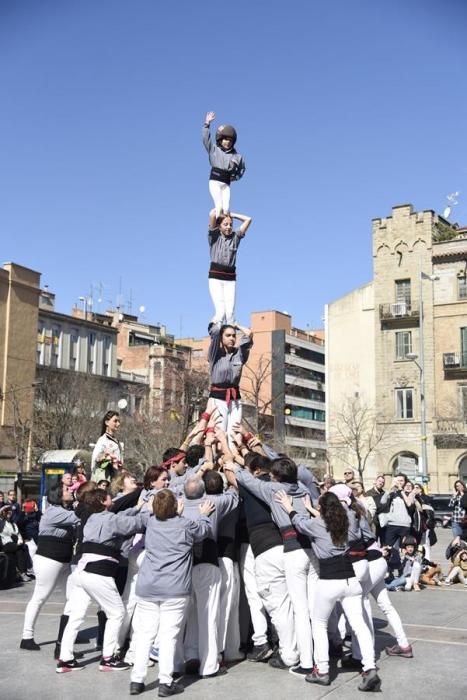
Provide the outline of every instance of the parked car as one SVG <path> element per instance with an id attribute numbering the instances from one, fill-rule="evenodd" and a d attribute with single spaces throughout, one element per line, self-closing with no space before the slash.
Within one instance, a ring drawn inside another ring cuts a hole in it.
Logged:
<path id="1" fill-rule="evenodd" d="M 432 504 L 435 514 L 435 520 L 436 526 L 440 526 L 445 528 L 450 527 L 453 511 L 448 507 L 451 496 L 450 494 L 430 494 L 432 500 Z"/>

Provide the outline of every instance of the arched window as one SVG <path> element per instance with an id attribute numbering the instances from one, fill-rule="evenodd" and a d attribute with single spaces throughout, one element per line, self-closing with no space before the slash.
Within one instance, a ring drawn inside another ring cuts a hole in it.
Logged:
<path id="1" fill-rule="evenodd" d="M 467 481 L 467 454 L 466 454 L 460 459 L 458 469 L 459 473 L 459 479 L 465 482 Z"/>

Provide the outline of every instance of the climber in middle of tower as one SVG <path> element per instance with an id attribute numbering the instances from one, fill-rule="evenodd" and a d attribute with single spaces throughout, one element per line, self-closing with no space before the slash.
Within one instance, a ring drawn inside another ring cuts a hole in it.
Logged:
<path id="1" fill-rule="evenodd" d="M 217 216 L 230 213 L 230 185 L 232 181 L 239 180 L 243 175 L 246 168 L 243 156 L 235 150 L 237 135 L 235 128 L 230 125 L 220 125 L 216 132 L 216 144 L 211 143 L 210 123 L 215 119 L 215 113 L 211 111 L 206 114 L 203 130 L 203 144 L 208 152 L 211 169 L 209 183 L 209 190 L 213 200 Z"/>

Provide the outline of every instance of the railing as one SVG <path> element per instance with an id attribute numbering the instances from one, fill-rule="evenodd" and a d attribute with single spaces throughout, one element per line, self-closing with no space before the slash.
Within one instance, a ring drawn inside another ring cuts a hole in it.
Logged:
<path id="1" fill-rule="evenodd" d="M 380 319 L 386 321 L 394 321 L 398 319 L 419 319 L 419 309 L 418 304 L 415 304 L 401 301 L 399 302 L 384 304 L 380 304 Z"/>
<path id="2" fill-rule="evenodd" d="M 464 369 L 467 369 L 467 352 L 449 352 L 443 354 L 443 367 L 445 371 Z"/>

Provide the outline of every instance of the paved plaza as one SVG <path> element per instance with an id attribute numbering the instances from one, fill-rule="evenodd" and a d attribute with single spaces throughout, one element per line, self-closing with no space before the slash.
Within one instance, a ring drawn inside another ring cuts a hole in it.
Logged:
<path id="1" fill-rule="evenodd" d="M 425 589 L 419 593 L 391 593 L 399 611 L 414 649 L 414 659 L 390 658 L 384 654 L 384 647 L 393 641 L 385 620 L 375 610 L 375 627 L 377 635 L 377 653 L 379 672 L 382 679 L 382 696 L 399 700 L 422 698 L 455 699 L 464 697 L 467 684 L 467 592 L 462 585 Z M 107 700 L 128 697 L 129 672 L 101 673 L 97 670 L 98 653 L 93 648 L 95 629 L 95 608 L 90 609 L 84 632 L 92 642 L 79 645 L 78 649 L 84 652 L 85 671 L 57 676 L 52 655 L 59 616 L 63 608 L 58 591 L 44 608 L 37 623 L 36 639 L 41 645 L 41 652 L 25 652 L 18 649 L 25 606 L 32 591 L 32 583 L 20 588 L 0 592 L 0 611 L 2 635 L 0 662 L 0 700 L 86 700 L 92 698 Z M 278 700 L 289 697 L 295 700 L 325 698 L 362 698 L 362 693 L 357 690 L 358 674 L 333 667 L 331 687 L 317 688 L 286 672 L 273 669 L 264 664 L 257 664 L 245 661 L 229 668 L 228 675 L 217 679 L 203 680 L 184 679 L 186 700 L 209 700 L 222 696 L 227 700 Z M 444 552 L 451 531 L 437 530 L 439 542 L 434 551 L 434 558 L 447 568 Z M 157 698 L 157 666 L 148 670 L 147 689 L 141 698 Z"/>

